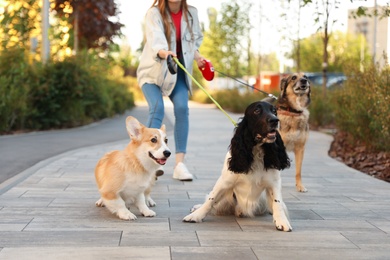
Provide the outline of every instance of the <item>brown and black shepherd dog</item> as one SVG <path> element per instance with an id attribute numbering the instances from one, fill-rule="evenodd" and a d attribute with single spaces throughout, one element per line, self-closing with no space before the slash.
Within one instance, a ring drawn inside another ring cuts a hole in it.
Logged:
<path id="1" fill-rule="evenodd" d="M 281 80 L 280 87 L 281 91 L 275 105 L 277 108 L 277 114 L 280 121 L 280 127 L 279 131 L 287 151 L 292 151 L 294 153 L 296 168 L 296 189 L 300 192 L 307 192 L 307 190 L 302 183 L 301 170 L 302 172 L 302 164 L 304 156 L 305 146 L 309 133 L 309 112 L 307 108 L 311 100 L 311 90 L 310 83 L 306 75 L 302 73 L 297 73 L 287 76 Z M 275 104 L 275 101 L 268 98 L 264 99 L 264 100 Z"/>

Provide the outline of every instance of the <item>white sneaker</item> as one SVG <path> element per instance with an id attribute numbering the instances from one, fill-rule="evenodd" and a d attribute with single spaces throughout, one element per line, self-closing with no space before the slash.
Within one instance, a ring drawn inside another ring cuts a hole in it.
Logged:
<path id="1" fill-rule="evenodd" d="M 186 166 L 181 162 L 177 164 L 174 170 L 173 177 L 175 179 L 177 179 L 181 181 L 191 181 L 193 180 L 193 176 L 188 170 Z"/>

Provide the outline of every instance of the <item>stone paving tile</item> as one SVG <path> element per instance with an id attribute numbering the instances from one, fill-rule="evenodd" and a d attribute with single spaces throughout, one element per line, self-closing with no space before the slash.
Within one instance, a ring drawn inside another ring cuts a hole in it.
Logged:
<path id="1" fill-rule="evenodd" d="M 52 198 L 43 198 L 38 200 L 33 198 L 22 198 L 24 197 L 18 198 L 4 198 L 0 197 L 0 206 L 8 208 L 9 207 L 14 208 L 23 207 L 30 208 L 41 207 L 45 207 L 49 205 L 53 200 Z"/>
<path id="2" fill-rule="evenodd" d="M 238 259 L 252 260 L 259 259 L 255 255 L 252 249 L 248 247 L 172 247 L 171 252 L 172 250 L 172 260 L 208 260 L 212 259 L 215 260 Z"/>
<path id="3" fill-rule="evenodd" d="M 390 244 L 390 234 L 388 233 L 381 232 L 357 231 L 342 231 L 342 235 L 344 236 L 353 243 L 357 246 L 362 249 L 369 249 L 371 250 L 376 249 L 380 249 L 378 250 L 384 249 L 384 247 L 388 248 Z M 380 241 L 380 243 L 377 242 Z"/>
<path id="4" fill-rule="evenodd" d="M 331 250 L 319 248 L 308 248 L 288 249 L 288 251 L 283 250 L 267 249 L 252 247 L 253 252 L 255 253 L 258 259 L 287 259 L 286 256 L 287 254 L 289 260 L 300 260 L 304 259 L 319 260 L 330 260 L 328 259 L 337 260 L 367 260 L 384 259 L 388 259 L 388 249 L 376 250 L 368 250 L 336 249 Z"/>
<path id="5" fill-rule="evenodd" d="M 197 236 L 195 232 L 187 231 L 179 232 L 181 231 L 140 231 L 136 232 L 132 231 L 124 231 L 121 239 L 120 246 L 142 246 L 146 245 L 151 246 L 169 246 L 186 247 L 190 247 L 199 246 L 199 242 Z"/>
<path id="6" fill-rule="evenodd" d="M 108 218 L 99 218 L 95 217 L 89 218 L 69 218 L 59 217 L 55 218 L 51 217 L 36 217 L 25 226 L 24 231 L 95 231 L 93 230 L 102 231 L 125 231 L 146 232 L 157 231 L 155 232 L 164 231 L 169 231 L 170 228 L 168 219 L 164 218 L 148 218 L 140 217 L 134 221 L 124 221 L 113 216 Z"/>
<path id="7" fill-rule="evenodd" d="M 138 247 L 104 247 L 97 245 L 94 247 L 81 247 L 76 250 L 71 247 L 36 247 L 14 248 L 6 248 L 0 251 L 0 259 L 27 259 L 32 260 L 53 259 L 60 260 L 79 259 L 88 260 L 111 259 L 116 260 L 114 259 L 151 260 L 171 260 L 171 255 L 169 247 L 150 247 L 146 246 Z"/>
<path id="8" fill-rule="evenodd" d="M 278 250 L 282 249 L 287 250 L 295 248 L 328 248 L 326 249 L 347 248 L 356 249 L 358 247 L 338 232 L 328 231 L 311 232 L 299 231 L 288 232 L 277 231 L 273 228 L 268 230 L 265 232 L 248 232 L 226 231 L 197 231 L 198 238 L 201 246 L 206 247 L 213 247 L 248 246 L 254 247 L 255 246 L 260 247 L 265 249 L 270 248 L 274 248 Z"/>
<path id="9" fill-rule="evenodd" d="M 390 234 L 390 222 L 388 220 L 384 221 L 378 220 L 368 220 L 368 222 L 384 232 L 384 233 L 389 234 Z"/>
<path id="10" fill-rule="evenodd" d="M 358 210 L 360 209 L 352 210 L 337 211 L 331 210 L 327 210 L 317 209 L 313 211 L 324 219 L 338 219 L 346 221 L 355 220 L 364 220 L 368 219 L 373 220 L 384 220 L 384 218 L 380 215 L 375 213 L 375 212 L 368 210 Z"/>
<path id="11" fill-rule="evenodd" d="M 6 217 L 2 216 L 0 219 L 0 232 L 5 231 L 21 231 L 25 229 L 25 228 L 33 219 L 32 217 L 14 216 L 10 217 L 12 216 Z"/>
<path id="12" fill-rule="evenodd" d="M 37 247 L 44 246 L 79 247 L 94 246 L 98 245 L 103 247 L 112 246 L 118 246 L 122 232 L 118 231 L 113 232 L 111 231 L 106 232 L 104 231 L 34 231 L 12 232 L 4 231 L 0 233 L 0 243 L 1 247 Z"/>

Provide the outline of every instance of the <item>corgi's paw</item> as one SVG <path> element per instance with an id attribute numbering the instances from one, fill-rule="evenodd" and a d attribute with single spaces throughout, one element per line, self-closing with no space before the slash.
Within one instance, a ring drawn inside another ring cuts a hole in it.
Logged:
<path id="1" fill-rule="evenodd" d="M 146 198 L 146 205 L 150 207 L 155 207 L 156 205 L 155 201 L 151 198 L 149 197 L 150 198 Z"/>
<path id="2" fill-rule="evenodd" d="M 149 209 L 148 209 L 146 210 L 145 210 L 142 212 L 141 213 L 143 216 L 148 217 L 152 217 L 156 216 L 156 213 L 153 211 Z"/>
<path id="3" fill-rule="evenodd" d="M 95 205 L 98 207 L 104 207 L 105 206 L 101 197 L 99 200 L 95 202 Z"/>
<path id="4" fill-rule="evenodd" d="M 136 216 L 127 209 L 122 209 L 120 210 L 119 210 L 117 214 L 120 219 L 125 220 L 136 220 L 137 218 Z"/>

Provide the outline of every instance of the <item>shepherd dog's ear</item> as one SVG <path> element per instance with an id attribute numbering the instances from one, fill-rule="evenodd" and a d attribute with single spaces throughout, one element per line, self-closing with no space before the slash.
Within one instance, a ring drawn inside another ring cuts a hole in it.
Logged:
<path id="1" fill-rule="evenodd" d="M 284 97 L 286 94 L 286 89 L 288 85 L 289 77 L 285 77 L 281 79 L 280 85 L 280 89 L 281 91 L 280 96 Z"/>
<path id="2" fill-rule="evenodd" d="M 288 81 L 288 77 L 284 77 L 281 79 L 280 86 L 280 90 L 283 91 L 287 88 Z"/>
<path id="3" fill-rule="evenodd" d="M 309 87 L 309 91 L 307 96 L 308 98 L 306 106 L 308 106 L 311 102 L 311 82 L 308 84 L 310 84 Z"/>

